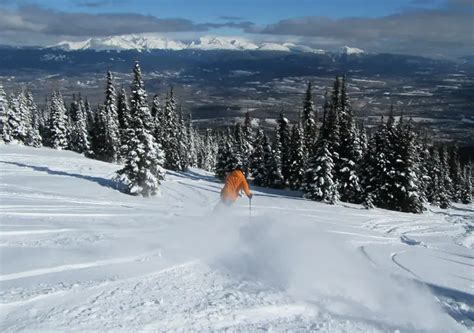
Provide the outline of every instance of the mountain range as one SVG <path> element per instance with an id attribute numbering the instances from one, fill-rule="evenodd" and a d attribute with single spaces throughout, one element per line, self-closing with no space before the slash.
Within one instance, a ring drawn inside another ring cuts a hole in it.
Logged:
<path id="1" fill-rule="evenodd" d="M 116 36 L 97 38 L 91 38 L 81 41 L 63 41 L 47 47 L 48 48 L 65 50 L 66 51 L 89 50 L 103 51 L 104 50 L 113 50 L 117 51 L 126 50 L 136 50 L 140 52 L 154 50 L 175 50 L 175 51 L 187 49 L 196 50 L 223 50 L 246 51 L 254 51 L 258 50 L 265 51 L 298 52 L 321 54 L 328 52 L 305 45 L 290 43 L 277 43 L 273 42 L 255 43 L 240 38 L 222 37 L 202 37 L 196 41 L 184 42 L 167 39 L 160 36 L 152 35 L 122 35 Z M 354 47 L 345 46 L 339 50 L 341 54 L 361 54 L 365 51 Z"/>

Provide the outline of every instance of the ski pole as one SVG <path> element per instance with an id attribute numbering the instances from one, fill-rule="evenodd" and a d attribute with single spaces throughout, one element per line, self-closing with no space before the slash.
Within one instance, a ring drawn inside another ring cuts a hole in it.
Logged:
<path id="1" fill-rule="evenodd" d="M 251 216 L 251 200 L 253 199 L 249 198 L 249 216 Z"/>

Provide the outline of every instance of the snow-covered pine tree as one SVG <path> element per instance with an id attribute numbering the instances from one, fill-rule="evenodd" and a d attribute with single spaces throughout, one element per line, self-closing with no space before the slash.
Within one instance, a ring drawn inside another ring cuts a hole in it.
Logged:
<path id="1" fill-rule="evenodd" d="M 187 126 L 185 116 L 182 109 L 181 104 L 177 111 L 177 128 L 176 139 L 178 143 L 178 147 L 179 159 L 180 163 L 179 166 L 179 170 L 183 171 L 187 170 L 190 164 L 191 152 L 191 147 L 189 139 Z"/>
<path id="2" fill-rule="evenodd" d="M 265 164 L 266 172 L 266 186 L 273 188 L 284 188 L 284 180 L 281 169 L 282 162 L 281 159 L 281 155 L 282 149 L 281 144 L 280 133 L 277 127 L 274 131 L 275 137 L 272 145 L 264 145 L 265 158 L 266 166 Z M 266 147 L 270 146 L 270 150 Z"/>
<path id="3" fill-rule="evenodd" d="M 458 146 L 453 146 L 450 152 L 449 161 L 449 171 L 452 182 L 451 201 L 456 203 L 460 202 L 461 198 L 461 194 L 463 186 L 463 173 L 460 162 L 458 154 Z"/>
<path id="4" fill-rule="evenodd" d="M 246 141 L 244 137 L 244 134 L 242 126 L 240 123 L 236 123 L 233 130 L 233 144 L 234 142 L 233 151 L 238 164 L 242 166 L 244 174 L 248 176 L 249 164 L 249 155 L 248 146 L 246 145 Z"/>
<path id="5" fill-rule="evenodd" d="M 417 138 L 411 121 L 407 122 L 401 117 L 396 130 L 396 135 L 394 144 L 396 152 L 395 169 L 395 177 L 396 185 L 394 188 L 395 208 L 403 212 L 422 213 L 423 209 L 423 205 L 419 191 L 420 181 L 418 177 L 419 173 L 418 168 L 418 160 L 416 142 Z"/>
<path id="6" fill-rule="evenodd" d="M 202 145 L 200 149 L 199 148 L 198 161 L 199 159 L 201 164 L 200 168 L 209 171 L 213 171 L 216 166 L 218 150 L 218 142 L 215 135 L 213 134 L 211 129 L 206 129 L 205 135 L 203 139 L 201 139 Z"/>
<path id="7" fill-rule="evenodd" d="M 381 208 L 392 209 L 390 205 L 393 203 L 393 195 L 391 192 L 393 185 L 392 174 L 394 173 L 392 164 L 393 149 L 391 145 L 390 134 L 395 129 L 393 115 L 391 112 L 388 122 L 384 122 L 383 118 L 378 129 L 370 139 L 367 152 L 364 158 L 362 175 L 363 187 L 365 191 L 364 196 L 370 195 L 374 205 Z"/>
<path id="8" fill-rule="evenodd" d="M 38 128 L 40 135 L 42 139 L 42 145 L 44 146 L 48 146 L 50 141 L 49 136 L 49 104 L 48 97 L 45 97 L 44 107 L 41 108 L 38 119 Z"/>
<path id="9" fill-rule="evenodd" d="M 194 129 L 192 125 L 192 121 L 191 114 L 187 114 L 185 121 L 185 126 L 187 142 L 187 155 L 189 167 L 197 167 L 197 156 L 198 146 L 200 142 L 198 140 L 198 135 Z"/>
<path id="10" fill-rule="evenodd" d="M 250 142 L 252 143 L 254 141 L 256 133 L 255 130 L 254 126 L 252 123 L 252 118 L 249 111 L 248 110 L 245 114 L 245 116 L 243 126 L 244 137 Z"/>
<path id="11" fill-rule="evenodd" d="M 278 132 L 276 137 L 279 137 L 279 148 L 281 149 L 280 153 L 281 163 L 281 173 L 283 177 L 283 184 L 285 185 L 289 184 L 291 164 L 291 137 L 289 121 L 282 112 L 279 117 L 277 122 L 278 126 L 276 130 Z"/>
<path id="12" fill-rule="evenodd" d="M 439 157 L 439 150 L 435 147 L 430 148 L 432 149 L 428 149 L 429 154 L 429 158 L 426 164 L 427 173 L 429 174 L 429 178 L 426 184 L 426 197 L 428 202 L 435 206 L 439 206 L 439 195 L 442 190 L 440 186 L 439 177 L 441 170 L 441 163 Z"/>
<path id="13" fill-rule="evenodd" d="M 105 134 L 106 142 L 107 146 L 105 150 L 106 152 L 104 159 L 111 161 L 117 161 L 120 156 L 120 136 L 118 118 L 117 101 L 116 96 L 116 92 L 114 84 L 114 79 L 111 71 L 107 71 L 107 81 L 106 96 L 104 106 L 105 118 L 104 120 L 106 133 Z"/>
<path id="14" fill-rule="evenodd" d="M 78 101 L 75 94 L 72 95 L 72 101 L 69 110 L 71 124 L 73 124 L 77 121 L 78 117 L 78 110 L 79 106 L 78 105 Z"/>
<path id="15" fill-rule="evenodd" d="M 341 102 L 340 132 L 339 157 L 339 162 L 336 166 L 335 173 L 338 181 L 340 198 L 342 201 L 354 203 L 361 203 L 363 199 L 359 173 L 359 167 L 362 157 L 362 150 L 354 120 L 352 108 L 346 92 L 345 78 L 343 78 L 341 86 Z"/>
<path id="16" fill-rule="evenodd" d="M 59 91 L 54 91 L 50 99 L 49 112 L 50 117 L 49 120 L 49 144 L 52 148 L 61 150 L 66 149 L 69 145 L 69 121 L 66 114 L 66 110 L 64 102 L 62 95 Z"/>
<path id="17" fill-rule="evenodd" d="M 431 150 L 431 155 L 430 162 L 428 166 L 428 170 L 430 175 L 430 179 L 427 188 L 427 199 L 432 205 L 437 206 L 444 208 L 449 208 L 449 195 L 443 185 L 443 175 L 442 164 L 439 153 L 439 148 L 433 147 Z"/>
<path id="18" fill-rule="evenodd" d="M 91 156 L 92 158 L 108 162 L 112 162 L 112 159 L 110 157 L 110 153 L 107 138 L 107 119 L 104 105 L 99 105 L 97 110 L 93 114 L 94 118 L 93 119 L 90 130 L 90 144 Z"/>
<path id="19" fill-rule="evenodd" d="M 165 143 L 163 141 L 163 134 L 164 136 L 166 126 L 165 125 L 164 113 L 160 102 L 159 95 L 155 94 L 152 101 L 151 115 L 153 119 L 154 125 L 154 134 L 156 141 L 163 145 L 164 147 Z"/>
<path id="20" fill-rule="evenodd" d="M 30 90 L 25 91 L 26 95 L 26 107 L 29 117 L 28 121 L 30 122 L 26 135 L 26 140 L 25 144 L 29 146 L 36 147 L 42 147 L 42 138 L 40 134 L 40 115 L 32 93 Z"/>
<path id="21" fill-rule="evenodd" d="M 417 143 L 417 152 L 418 160 L 417 158 L 418 168 L 419 189 L 420 197 L 421 201 L 424 203 L 428 202 L 427 193 L 428 185 L 431 180 L 431 176 L 428 170 L 430 161 L 430 153 L 428 145 L 427 137 L 422 138 L 424 139 L 419 139 Z"/>
<path id="22" fill-rule="evenodd" d="M 219 141 L 215 171 L 216 177 L 221 180 L 224 180 L 228 172 L 236 168 L 239 162 L 234 151 L 235 144 L 233 136 L 229 127 L 226 131 L 225 135 L 223 135 Z"/>
<path id="23" fill-rule="evenodd" d="M 90 154 L 90 148 L 89 135 L 87 127 L 87 118 L 84 101 L 83 101 L 81 96 L 79 96 L 79 100 L 76 100 L 75 107 L 75 113 L 74 117 L 75 121 L 73 122 L 71 131 L 70 140 L 70 149 L 76 152 L 80 153 L 84 153 L 86 156 Z"/>
<path id="24" fill-rule="evenodd" d="M 6 113 L 5 120 L 3 128 L 3 138 L 4 142 L 9 143 L 21 143 L 23 139 L 22 124 L 22 120 L 20 111 L 19 104 L 17 97 L 11 94 L 8 100 L 8 104 L 6 108 Z"/>
<path id="25" fill-rule="evenodd" d="M 308 82 L 307 89 L 305 95 L 303 106 L 303 110 L 301 116 L 301 125 L 303 130 L 305 146 L 307 151 L 311 151 L 315 143 L 317 136 L 316 113 L 312 93 L 312 86 L 311 82 Z"/>
<path id="26" fill-rule="evenodd" d="M 253 181 L 256 186 L 265 186 L 266 179 L 265 156 L 264 146 L 268 145 L 268 139 L 265 135 L 262 129 L 259 128 L 256 132 L 253 145 L 254 149 L 252 153 L 251 160 L 251 166 Z"/>
<path id="27" fill-rule="evenodd" d="M 315 153 L 313 153 L 308 162 L 308 168 L 306 171 L 305 177 L 304 196 L 309 199 L 317 201 L 322 201 L 333 205 L 338 199 L 337 183 L 334 179 L 334 171 L 333 173 L 334 165 L 332 155 L 329 149 L 329 144 L 325 141 L 321 141 Z"/>
<path id="28" fill-rule="evenodd" d="M 328 109 L 324 125 L 325 129 L 322 139 L 326 141 L 328 148 L 332 155 L 332 160 L 335 165 L 339 165 L 339 154 L 341 142 L 340 133 L 340 115 L 341 111 L 340 94 L 340 82 L 338 77 L 336 77 L 333 90 L 331 94 L 331 102 Z"/>
<path id="29" fill-rule="evenodd" d="M 291 189 L 296 190 L 301 189 L 303 184 L 306 170 L 305 165 L 307 158 L 305 154 L 304 139 L 303 132 L 299 123 L 293 126 L 291 136 L 290 155 L 289 172 L 289 185 Z"/>
<path id="30" fill-rule="evenodd" d="M 368 138 L 366 129 L 364 124 L 362 123 L 360 123 L 357 127 L 357 134 L 360 148 L 361 148 L 362 155 L 360 156 L 363 158 L 367 152 L 368 146 Z"/>
<path id="31" fill-rule="evenodd" d="M 0 81 L 0 142 L 4 141 L 4 137 L 6 128 L 6 122 L 8 107 L 9 102 L 8 104 L 7 96 L 5 92 L 1 83 Z"/>
<path id="32" fill-rule="evenodd" d="M 467 163 L 464 167 L 463 169 L 463 173 L 462 177 L 463 183 L 460 199 L 461 203 L 466 204 L 471 204 L 472 202 L 472 172 L 471 163 Z"/>
<path id="33" fill-rule="evenodd" d="M 164 157 L 161 148 L 150 131 L 149 125 L 151 120 L 151 116 L 147 100 L 147 96 L 141 76 L 141 70 L 137 61 L 134 67 L 134 79 L 132 85 L 131 112 L 129 127 L 126 132 L 127 139 L 122 151 L 125 153 L 123 157 L 124 163 L 124 167 L 117 172 L 117 179 L 126 186 L 128 193 L 134 195 L 141 195 L 145 197 L 159 193 L 159 186 L 165 175 L 165 170 L 163 169 Z"/>
<path id="34" fill-rule="evenodd" d="M 85 98 L 84 109 L 85 112 L 89 133 L 93 126 L 95 117 L 95 113 L 90 104 L 87 97 Z"/>
<path id="35" fill-rule="evenodd" d="M 243 132 L 243 136 L 244 154 L 243 158 L 245 173 L 247 175 L 251 174 L 251 157 L 254 149 L 253 145 L 255 138 L 256 133 L 255 132 L 254 126 L 252 123 L 252 119 L 250 115 L 249 111 L 246 111 L 245 117 L 242 130 Z"/>
<path id="36" fill-rule="evenodd" d="M 180 159 L 180 144 L 178 140 L 179 128 L 178 119 L 176 109 L 176 102 L 174 95 L 173 89 L 172 87 L 169 94 L 168 94 L 166 99 L 163 117 L 162 126 L 163 131 L 162 144 L 165 155 L 165 168 L 176 171 L 181 170 L 182 161 Z"/>
<path id="37" fill-rule="evenodd" d="M 443 208 L 449 208 L 451 201 L 451 196 L 453 192 L 453 184 L 452 180 L 450 176 L 449 159 L 449 154 L 447 146 L 443 145 L 440 149 L 441 172 L 440 179 L 441 186 L 443 187 L 443 195 L 447 198 L 442 200 L 440 207 Z"/>
<path id="38" fill-rule="evenodd" d="M 122 87 L 120 92 L 118 96 L 117 102 L 118 106 L 117 111 L 117 117 L 120 131 L 126 130 L 128 128 L 128 124 L 130 120 L 130 106 L 128 100 L 127 94 L 125 89 Z"/>

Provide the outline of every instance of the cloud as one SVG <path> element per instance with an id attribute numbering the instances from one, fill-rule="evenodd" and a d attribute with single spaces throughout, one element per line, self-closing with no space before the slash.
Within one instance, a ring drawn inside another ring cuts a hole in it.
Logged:
<path id="1" fill-rule="evenodd" d="M 413 4 L 421 4 L 437 3 L 438 8 L 407 10 L 397 14 L 375 18 L 360 17 L 340 18 L 332 18 L 320 16 L 289 18 L 264 26 L 258 26 L 239 17 L 229 16 L 220 16 L 216 22 L 206 23 L 198 23 L 182 18 L 159 18 L 154 16 L 131 13 L 103 13 L 97 14 L 78 12 L 63 12 L 35 5 L 22 5 L 15 7 L 0 7 L 0 44 L 23 45 L 47 45 L 64 39 L 75 40 L 94 37 L 139 33 L 160 33 L 168 36 L 177 34 L 194 36 L 223 28 L 229 28 L 241 31 L 243 36 L 262 41 L 295 41 L 326 49 L 336 48 L 345 45 L 360 47 L 370 52 L 402 53 L 427 55 L 458 56 L 474 53 L 474 35 L 472 27 L 472 20 L 474 13 L 474 0 L 445 0 L 441 3 L 437 0 L 412 0 Z M 94 7 L 107 6 L 127 0 L 73 0 L 77 6 Z M 0 4 L 8 2 L 12 0 L 0 0 Z"/>
<path id="2" fill-rule="evenodd" d="M 290 35 L 311 38 L 320 38 L 332 40 L 334 45 L 350 44 L 377 52 L 394 52 L 424 54 L 432 55 L 436 54 L 463 55 L 467 53 L 474 53 L 474 35 L 472 26 L 473 12 L 452 9 L 442 9 L 438 10 L 424 10 L 408 11 L 379 18 L 349 18 L 333 19 L 326 17 L 307 17 L 282 20 L 276 23 L 262 27 L 251 26 L 247 28 L 247 32 L 259 34 L 276 35 Z M 450 3 L 458 6 L 473 2 L 464 0 L 457 0 Z"/>
<path id="3" fill-rule="evenodd" d="M 158 18 L 153 16 L 131 13 L 104 13 L 98 14 L 61 12 L 33 5 L 22 6 L 15 10 L 0 9 L 0 36 L 10 35 L 15 32 L 28 32 L 41 35 L 45 38 L 55 36 L 87 37 L 119 35 L 137 33 L 148 33 L 152 32 L 159 33 L 184 32 L 206 31 L 224 27 L 247 29 L 253 24 L 249 22 L 202 23 L 195 23 L 191 20 L 179 18 Z M 110 1 L 97 1 L 92 3 L 97 4 Z"/>

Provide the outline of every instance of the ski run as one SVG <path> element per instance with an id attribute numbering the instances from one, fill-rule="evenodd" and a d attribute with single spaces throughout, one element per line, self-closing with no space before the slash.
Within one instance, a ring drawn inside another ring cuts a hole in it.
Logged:
<path id="1" fill-rule="evenodd" d="M 360 205 L 340 203 L 331 205 L 304 199 L 296 192 L 254 187 L 251 212 L 244 196 L 228 211 L 213 213 L 222 185 L 211 173 L 192 168 L 186 172 L 167 172 L 159 196 L 145 198 L 127 195 L 116 190 L 111 180 L 120 166 L 86 158 L 74 152 L 14 145 L 0 145 L 0 254 L 0 332 L 49 332 L 222 331 L 413 332 L 459 332 L 474 331 L 474 209 L 473 205 L 456 204 L 445 210 L 431 207 L 423 214 L 402 213 L 380 209 L 365 209 Z"/>

